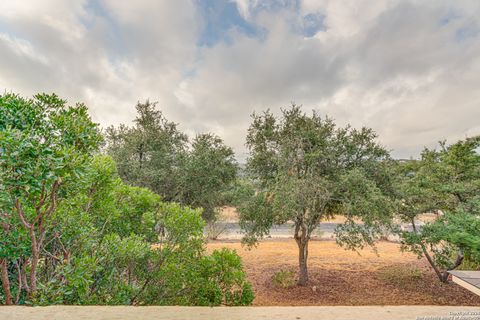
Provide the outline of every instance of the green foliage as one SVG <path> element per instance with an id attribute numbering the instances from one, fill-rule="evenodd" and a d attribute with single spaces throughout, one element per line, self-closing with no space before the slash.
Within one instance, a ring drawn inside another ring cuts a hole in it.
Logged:
<path id="1" fill-rule="evenodd" d="M 334 214 L 344 214 L 348 221 L 337 229 L 337 242 L 350 248 L 357 248 L 365 243 L 373 244 L 373 240 L 381 235 L 381 226 L 390 220 L 393 210 L 389 197 L 392 191 L 388 164 L 389 158 L 388 152 L 375 142 L 376 136 L 372 129 L 364 128 L 358 130 L 350 127 L 338 128 L 330 118 L 322 118 L 315 112 L 310 116 L 301 111 L 300 107 L 293 105 L 290 109 L 283 110 L 282 117 L 278 118 L 268 111 L 261 115 L 253 114 L 253 122 L 248 130 L 247 145 L 250 151 L 247 168 L 252 180 L 258 183 L 257 193 L 246 203 L 240 207 L 241 219 L 240 223 L 246 234 L 244 241 L 254 243 L 257 238 L 267 235 L 272 225 L 293 221 L 295 225 L 295 237 L 302 255 L 308 256 L 308 241 L 322 219 L 330 217 Z M 354 222 L 357 217 L 364 223 L 360 226 Z M 301 268 L 306 276 L 306 261 Z M 305 283 L 304 278 L 301 273 L 299 283 Z"/>
<path id="2" fill-rule="evenodd" d="M 180 184 L 183 164 L 186 156 L 187 136 L 179 131 L 176 124 L 168 121 L 156 107 L 156 104 L 148 101 L 144 103 L 138 103 L 136 107 L 137 117 L 134 121 L 136 126 L 130 127 L 122 125 L 117 128 L 109 127 L 107 131 L 108 152 L 113 158 L 117 164 L 120 176 L 127 184 L 148 188 L 158 194 L 166 201 L 176 200 Z"/>
<path id="3" fill-rule="evenodd" d="M 70 258 L 57 265 L 54 276 L 48 279 L 42 279 L 44 284 L 40 288 L 33 302 L 40 305 L 59 304 L 129 304 L 134 293 L 134 287 L 130 281 L 130 276 L 133 271 L 139 272 L 143 270 L 149 254 L 151 250 L 149 244 L 136 235 L 123 239 L 115 234 L 104 236 L 101 243 L 98 239 L 94 239 L 94 247 L 74 252 Z"/>
<path id="4" fill-rule="evenodd" d="M 350 222 L 355 216 L 365 221 L 365 227 L 373 226 L 379 220 L 387 221 L 391 211 L 387 197 L 389 182 L 388 166 L 384 162 L 388 161 L 388 152 L 374 142 L 376 135 L 369 129 L 337 128 L 331 119 L 322 119 L 315 113 L 311 116 L 305 115 L 297 105 L 283 111 L 283 117 L 278 119 L 268 112 L 263 115 L 254 115 L 247 139 L 247 145 L 250 150 L 248 165 L 249 172 L 261 185 L 261 192 L 251 199 L 254 204 L 248 204 L 242 212 L 243 224 L 280 224 L 290 220 L 298 220 L 300 224 L 305 224 L 308 234 L 320 223 L 321 218 L 337 214 L 345 214 Z M 271 210 L 263 210 L 264 215 L 259 214 L 257 219 L 251 215 L 248 208 L 255 209 L 261 205 L 271 204 Z M 255 229 L 260 232 L 265 229 L 260 227 Z"/>
<path id="5" fill-rule="evenodd" d="M 466 255 L 461 265 L 456 269 L 463 270 L 473 270 L 480 271 L 480 262 L 477 257 L 477 259 L 472 259 L 470 256 Z"/>
<path id="6" fill-rule="evenodd" d="M 44 245 L 46 230 L 55 223 L 52 219 L 60 202 L 69 197 L 78 186 L 85 173 L 85 165 L 94 152 L 98 149 L 101 139 L 97 125 L 91 121 L 85 105 L 67 106 L 66 102 L 55 95 L 39 94 L 32 99 L 26 99 L 14 94 L 5 94 L 0 96 L 0 212 L 1 226 L 0 241 L 2 245 L 0 261 L 3 274 L 7 273 L 11 276 L 2 278 L 6 304 L 10 304 L 25 299 L 25 290 L 31 299 L 37 291 L 37 267 L 40 261 L 40 253 Z"/>
<path id="7" fill-rule="evenodd" d="M 96 124 L 91 123 L 85 106 L 68 107 L 57 96 L 39 95 L 30 100 L 7 94 L 0 97 L 0 263 L 2 287 L 0 291 L 0 303 L 17 304 L 100 304 L 117 305 L 121 304 L 241 305 L 252 303 L 253 295 L 250 284 L 246 281 L 239 256 L 235 252 L 224 250 L 206 255 L 203 231 L 205 223 L 202 217 L 202 209 L 193 209 L 174 203 L 162 203 L 158 195 L 146 188 L 129 186 L 120 179 L 115 161 L 108 156 L 92 156 L 101 141 Z M 136 122 L 149 132 L 121 127 L 116 134 L 133 133 L 123 142 L 129 147 L 141 145 L 142 162 L 132 168 L 131 179 L 152 174 L 156 177 L 155 169 L 167 180 L 146 180 L 152 187 L 176 176 L 171 174 L 178 162 L 173 150 L 182 151 L 184 138 L 176 132 L 175 125 L 167 122 L 148 105 L 139 105 L 140 115 Z M 216 152 L 221 141 L 210 136 L 198 139 L 205 141 L 206 149 L 212 141 Z M 120 163 L 121 170 L 128 171 L 131 159 Z M 126 150 L 112 148 L 115 155 Z"/>
<path id="8" fill-rule="evenodd" d="M 22 198 L 28 203 L 36 203 L 45 190 L 50 191 L 54 183 L 66 184 L 79 178 L 82 174 L 82 165 L 96 149 L 100 141 L 100 136 L 96 125 L 92 123 L 88 115 L 86 106 L 79 104 L 74 107 L 66 107 L 66 101 L 60 99 L 55 95 L 38 94 L 34 99 L 25 99 L 12 93 L 0 96 L 0 168 L 0 172 L 3 206 L 8 208 L 14 199 Z"/>
<path id="9" fill-rule="evenodd" d="M 198 207 L 203 208 L 203 212 L 204 218 L 208 221 L 214 220 L 216 213 L 215 209 L 219 206 L 225 203 L 223 191 L 227 189 L 236 178 L 237 166 L 232 148 L 226 146 L 220 138 L 211 134 L 202 134 L 196 136 L 192 143 L 192 147 L 186 158 L 182 179 L 179 197 L 179 201 L 193 207 Z"/>
<path id="10" fill-rule="evenodd" d="M 76 191 L 76 196 L 71 198 L 60 206 L 60 213 L 57 218 L 68 217 L 69 213 L 74 212 L 78 214 L 88 214 L 95 228 L 104 234 L 115 233 L 122 237 L 126 237 L 134 234 L 145 237 L 148 241 L 156 241 L 157 237 L 155 226 L 157 222 L 157 213 L 159 206 L 160 197 L 146 188 L 132 187 L 123 183 L 118 175 L 115 162 L 108 156 L 96 156 L 87 169 L 80 189 Z"/>
<path id="11" fill-rule="evenodd" d="M 250 199 L 255 195 L 255 186 L 250 180 L 245 178 L 237 179 L 231 184 L 229 188 L 224 191 L 224 195 L 225 203 L 238 208 L 245 204 Z"/>
<path id="12" fill-rule="evenodd" d="M 477 150 L 480 145 L 480 137 L 473 137 L 448 146 L 442 142 L 440 150 L 431 150 L 425 149 L 420 160 L 398 165 L 399 178 L 397 182 L 399 203 L 399 213 L 402 220 L 411 224 L 414 231 L 404 231 L 400 233 L 403 243 L 403 249 L 415 252 L 420 256 L 425 256 L 432 266 L 441 281 L 447 281 L 448 270 L 457 268 L 462 262 L 466 255 L 472 260 L 480 261 L 479 249 L 480 242 L 480 155 Z M 439 218 L 434 221 L 427 223 L 421 227 L 417 225 L 418 216 L 426 212 L 436 212 Z"/>
<path id="13" fill-rule="evenodd" d="M 295 284 L 295 274 L 293 271 L 287 270 L 282 270 L 275 273 L 272 278 L 272 281 L 275 286 L 282 288 L 289 288 L 294 286 Z"/>
<path id="14" fill-rule="evenodd" d="M 136 186 L 147 187 L 160 195 L 164 201 L 174 201 L 197 208 L 203 208 L 204 218 L 209 221 L 215 220 L 215 209 L 225 202 L 223 193 L 232 183 L 236 179 L 237 166 L 232 149 L 226 146 L 220 138 L 211 134 L 199 134 L 189 143 L 187 136 L 179 131 L 176 124 L 168 121 L 160 111 L 156 109 L 156 105 L 148 101 L 137 105 L 137 116 L 134 127 L 127 127 L 123 125 L 117 128 L 111 127 L 107 129 L 108 152 L 117 162 L 120 175 L 125 182 Z"/>
<path id="15" fill-rule="evenodd" d="M 129 197 L 129 206 L 125 207 L 119 199 L 125 196 L 123 184 L 111 169 L 111 158 L 100 156 L 92 164 L 92 177 L 97 177 L 103 184 L 95 183 L 95 188 L 86 189 L 87 196 L 80 194 L 72 200 L 71 206 L 64 207 L 59 212 L 59 230 L 63 230 L 62 237 L 52 239 L 49 251 L 52 256 L 62 255 L 62 249 L 55 250 L 60 246 L 70 253 L 62 260 L 53 259 L 42 267 L 42 283 L 32 303 L 39 304 L 96 304 L 119 305 L 124 304 L 147 305 L 240 305 L 250 304 L 253 299 L 253 293 L 243 271 L 240 258 L 235 252 L 227 250 L 216 251 L 209 255 L 205 255 L 205 244 L 203 234 L 204 222 L 200 209 L 192 209 L 176 203 L 163 203 L 155 202 L 154 226 L 137 218 L 131 219 L 128 210 L 122 216 L 121 210 L 132 209 L 132 213 L 141 212 L 139 208 L 144 208 L 144 197 Z M 151 193 L 153 199 L 158 200 L 158 196 L 145 189 L 131 187 L 136 195 L 140 191 L 145 194 Z M 90 204 L 89 210 L 73 211 L 74 207 L 80 204 L 79 208 L 85 208 L 85 203 Z M 148 237 L 152 230 L 157 231 L 155 240 Z M 82 230 L 77 230 L 78 219 L 82 219 Z M 110 210 L 108 216 L 98 217 L 106 209 Z M 120 185 L 122 192 L 115 192 Z M 55 266 L 54 270 L 49 270 L 49 266 Z"/>
<path id="16" fill-rule="evenodd" d="M 365 244 L 372 246 L 374 245 L 374 241 L 382 236 L 386 228 L 389 228 L 394 206 L 392 201 L 388 194 L 380 189 L 381 185 L 377 184 L 374 180 L 366 176 L 364 170 L 352 169 L 340 177 L 341 190 L 344 199 L 342 207 L 338 212 L 344 212 L 348 220 L 343 224 L 339 225 L 336 231 L 337 242 L 349 249 L 363 248 Z M 355 223 L 352 217 L 357 217 L 361 219 L 362 223 Z"/>
<path id="17" fill-rule="evenodd" d="M 258 239 L 268 235 L 272 226 L 278 221 L 272 208 L 270 193 L 260 192 L 244 203 L 238 208 L 240 215 L 240 219 L 239 223 L 241 228 L 245 233 L 242 242 L 250 246 L 256 245 Z"/>
<path id="18" fill-rule="evenodd" d="M 220 250 L 214 250 L 212 254 L 203 258 L 201 262 L 200 273 L 200 277 L 201 281 L 196 281 L 195 294 L 192 295 L 193 301 L 195 305 L 226 305 L 231 306 L 248 305 L 252 303 L 254 296 L 251 284 L 245 280 L 245 274 L 242 270 L 242 265 L 240 257 L 233 251 L 224 248 Z"/>

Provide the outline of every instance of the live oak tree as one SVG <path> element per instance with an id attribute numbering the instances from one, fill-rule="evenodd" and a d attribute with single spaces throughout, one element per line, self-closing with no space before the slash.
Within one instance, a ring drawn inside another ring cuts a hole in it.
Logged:
<path id="1" fill-rule="evenodd" d="M 125 182 L 133 185 L 148 188 L 161 196 L 164 201 L 172 201 L 177 200 L 180 191 L 179 189 L 182 172 L 182 167 L 185 159 L 188 137 L 180 131 L 176 124 L 167 120 L 161 111 L 157 109 L 156 104 L 148 101 L 136 104 L 137 115 L 132 128 L 121 124 L 118 128 L 110 127 L 106 130 L 107 143 L 107 151 L 113 158 L 117 164 L 119 174 Z"/>
<path id="2" fill-rule="evenodd" d="M 209 133 L 199 134 L 191 142 L 186 135 L 180 131 L 175 123 L 168 121 L 153 102 L 137 103 L 137 116 L 134 127 L 129 127 L 122 125 L 117 128 L 111 127 L 107 130 L 107 136 L 108 144 L 107 151 L 117 162 L 119 174 L 125 182 L 138 186 L 147 187 L 161 196 L 163 201 L 175 201 L 189 206 L 203 208 L 203 216 L 208 221 L 215 220 L 215 209 L 224 203 L 223 193 L 235 180 L 237 172 L 237 166 L 232 149 L 224 144 L 223 140 L 219 137 Z"/>
<path id="3" fill-rule="evenodd" d="M 358 130 L 350 127 L 338 128 L 331 119 L 320 117 L 315 111 L 311 116 L 304 113 L 299 106 L 294 105 L 282 111 L 282 117 L 277 117 L 268 111 L 260 115 L 254 113 L 252 123 L 248 129 L 247 146 L 250 152 L 247 164 L 247 168 L 252 180 L 258 183 L 257 194 L 240 207 L 240 222 L 245 234 L 244 241 L 251 244 L 255 243 L 259 237 L 266 236 L 273 225 L 292 221 L 294 225 L 294 238 L 299 248 L 299 285 L 305 285 L 308 281 L 307 261 L 308 255 L 308 245 L 314 231 L 318 227 L 323 219 L 331 217 L 335 214 L 343 214 L 346 218 L 346 222 L 337 228 L 337 242 L 351 249 L 373 244 L 375 239 L 383 233 L 382 225 L 388 224 L 391 218 L 392 208 L 389 196 L 391 189 L 387 163 L 389 159 L 389 153 L 375 141 L 376 135 L 371 129 L 365 128 Z M 363 223 L 355 223 L 359 218 Z"/>
<path id="4" fill-rule="evenodd" d="M 403 222 L 410 224 L 411 229 L 400 232 L 404 249 L 417 253 L 421 257 L 425 257 L 434 270 L 440 281 L 447 282 L 448 278 L 448 270 L 452 270 L 460 266 L 466 257 L 480 263 L 480 137 L 472 137 L 455 143 L 451 145 L 442 142 L 439 149 L 425 149 L 422 153 L 420 160 L 411 160 L 398 166 L 397 185 L 400 217 Z M 423 225 L 419 225 L 418 220 L 423 213 L 433 213 L 437 215 L 436 219 Z"/>
<path id="5" fill-rule="evenodd" d="M 203 216 L 207 221 L 211 221 L 215 220 L 216 210 L 219 206 L 225 203 L 225 198 L 224 191 L 235 181 L 237 172 L 237 165 L 233 151 L 230 147 L 226 146 L 221 138 L 212 134 L 199 134 L 193 140 L 182 171 L 182 176 L 179 199 L 183 203 L 187 204 L 192 207 L 198 207 L 203 208 Z"/>
<path id="6" fill-rule="evenodd" d="M 85 105 L 67 106 L 66 102 L 55 95 L 38 94 L 32 100 L 8 93 L 0 96 L 0 223 L 2 230 L 0 237 L 0 265 L 2 273 L 2 282 L 6 305 L 18 301 L 21 290 L 26 290 L 31 299 L 37 290 L 37 272 L 44 243 L 46 231 L 52 223 L 51 217 L 57 209 L 59 204 L 68 194 L 68 187 L 81 179 L 83 166 L 97 148 L 101 139 L 97 126 L 90 120 Z M 7 270 L 12 267 L 17 270 L 19 285 L 14 302 Z"/>

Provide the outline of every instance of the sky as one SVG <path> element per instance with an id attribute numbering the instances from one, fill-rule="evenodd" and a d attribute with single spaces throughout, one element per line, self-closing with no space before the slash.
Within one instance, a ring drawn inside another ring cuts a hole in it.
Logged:
<path id="1" fill-rule="evenodd" d="M 155 101 L 168 119 L 180 124 L 180 129 L 192 136 L 202 132 L 212 132 L 221 136 L 235 151 L 240 162 L 246 158 L 245 138 L 252 112 L 269 109 L 276 113 L 293 103 L 302 105 L 306 112 L 313 110 L 333 118 L 342 126 L 348 123 L 355 127 L 368 126 L 378 133 L 380 142 L 397 158 L 417 157 L 424 147 L 434 147 L 439 140 L 454 141 L 480 133 L 480 1 L 406 0 L 192 0 L 159 1 L 143 0 L 42 0 L 1 0 L 0 5 L 0 90 L 30 96 L 39 92 L 56 93 L 71 103 L 82 102 L 88 106 L 93 119 L 104 127 L 131 122 L 135 116 L 135 103 L 148 99 Z"/>

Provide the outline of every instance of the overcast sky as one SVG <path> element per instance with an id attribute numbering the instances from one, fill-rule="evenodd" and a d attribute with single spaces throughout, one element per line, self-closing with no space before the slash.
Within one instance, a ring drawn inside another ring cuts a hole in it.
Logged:
<path id="1" fill-rule="evenodd" d="M 34 1 L 2 0 L 0 4 L 0 89 L 30 96 L 38 92 L 54 92 L 74 103 L 80 101 L 87 104 L 94 120 L 103 126 L 131 122 L 135 115 L 134 106 L 138 100 L 157 100 L 166 117 L 180 124 L 181 129 L 192 135 L 199 132 L 211 131 L 218 134 L 235 149 L 240 160 L 245 158 L 244 141 L 251 113 L 269 108 L 276 112 L 293 102 L 303 105 L 306 111 L 315 110 L 335 118 L 340 125 L 369 126 L 377 131 L 381 143 L 392 150 L 395 157 L 416 157 L 423 146 L 434 146 L 436 141 L 446 139 L 451 141 L 480 133 L 480 0 L 418 1 L 264 0 L 146 1 L 108 0 L 75 1 L 53 0 Z"/>

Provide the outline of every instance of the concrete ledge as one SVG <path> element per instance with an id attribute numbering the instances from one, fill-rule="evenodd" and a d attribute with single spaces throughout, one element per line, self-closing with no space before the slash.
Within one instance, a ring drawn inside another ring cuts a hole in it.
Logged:
<path id="1" fill-rule="evenodd" d="M 361 306 L 355 307 L 347 306 L 301 307 L 219 307 L 212 308 L 206 307 L 137 307 L 115 306 L 110 307 L 104 306 L 60 306 L 38 307 L 5 307 L 0 307 L 0 319 L 11 320 L 57 320 L 89 319 L 96 320 L 111 320 L 129 319 L 133 320 L 148 319 L 181 319 L 212 320 L 223 319 L 230 320 L 269 319 L 294 320 L 317 319 L 366 320 L 395 319 L 417 319 L 422 320 L 435 319 L 456 320 L 463 319 L 467 320 L 480 319 L 480 307 L 419 306 Z"/>
<path id="2" fill-rule="evenodd" d="M 451 275 L 452 281 L 472 292 L 480 296 L 480 271 L 458 271 L 454 270 L 456 271 L 449 271 L 450 275 Z"/>

